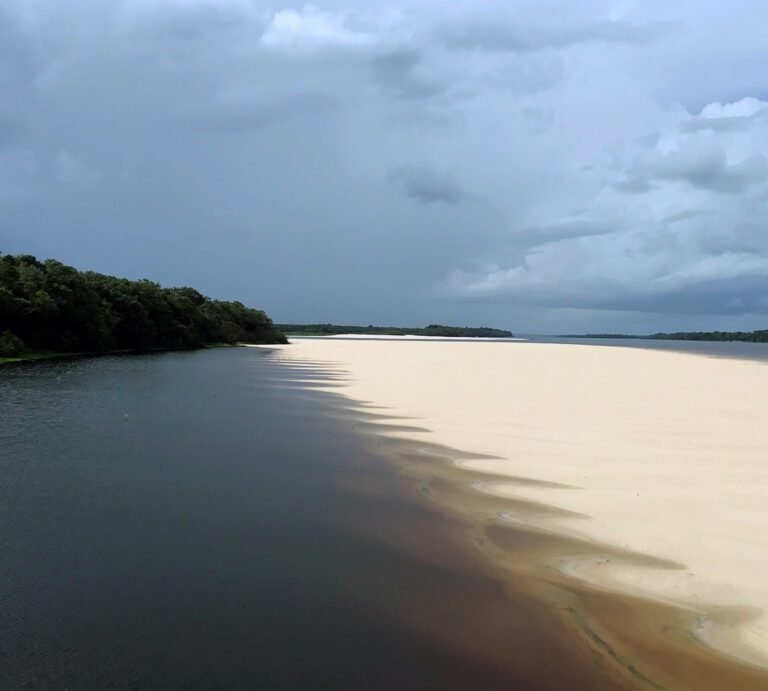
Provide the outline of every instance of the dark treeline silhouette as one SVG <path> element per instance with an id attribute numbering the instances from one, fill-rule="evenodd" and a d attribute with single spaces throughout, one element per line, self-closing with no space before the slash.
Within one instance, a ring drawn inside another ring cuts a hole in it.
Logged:
<path id="1" fill-rule="evenodd" d="M 729 332 L 723 331 L 701 332 L 689 332 L 657 333 L 649 335 L 636 335 L 604 333 L 593 334 L 565 335 L 560 337 L 565 338 L 619 339 L 643 339 L 666 340 L 707 341 L 715 341 L 768 342 L 768 330 L 758 330 L 750 332 Z"/>
<path id="2" fill-rule="evenodd" d="M 364 326 L 325 324 L 277 324 L 278 328 L 287 333 L 299 335 L 336 335 L 340 334 L 383 335 L 413 335 L 443 337 L 475 337 L 498 338 L 509 338 L 514 336 L 509 331 L 484 327 L 458 327 L 433 324 L 423 328 Z"/>
<path id="3" fill-rule="evenodd" d="M 0 357 L 14 357 L 29 351 L 81 352 L 146 351 L 165 349 L 190 349 L 212 344 L 241 342 L 264 343 L 285 342 L 285 338 L 263 311 L 248 308 L 240 303 L 211 300 L 192 288 L 166 288 L 147 280 L 134 281 L 90 272 L 82 272 L 54 260 L 39 261 L 30 255 L 0 255 Z"/>
<path id="4" fill-rule="evenodd" d="M 657 339 L 670 340 L 709 341 L 732 341 L 755 342 L 768 342 L 768 330 L 757 330 L 750 332 L 726 332 L 722 331 L 706 332 L 688 332 L 660 333 L 654 334 L 651 338 Z"/>

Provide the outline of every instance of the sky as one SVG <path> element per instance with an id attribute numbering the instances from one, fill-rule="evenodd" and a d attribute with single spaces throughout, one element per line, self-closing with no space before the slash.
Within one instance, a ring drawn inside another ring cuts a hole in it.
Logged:
<path id="1" fill-rule="evenodd" d="M 530 2 L 331 0 L 309 4 L 237 0 L 5 0 L 0 5 L 0 251 L 55 258 L 83 269 L 195 288 L 217 299 L 235 299 L 266 310 L 275 321 L 415 325 L 437 323 L 496 326 L 522 333 L 651 332 L 667 330 L 768 328 L 768 4 L 763 0 L 548 0 Z"/>

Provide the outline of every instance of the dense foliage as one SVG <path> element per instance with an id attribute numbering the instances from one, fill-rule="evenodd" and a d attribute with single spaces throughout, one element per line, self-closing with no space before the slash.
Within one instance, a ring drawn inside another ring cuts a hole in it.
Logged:
<path id="1" fill-rule="evenodd" d="M 263 311 L 246 308 L 242 303 L 211 300 L 192 288 L 166 288 L 147 280 L 132 281 L 91 272 L 82 272 L 54 260 L 39 261 L 31 256 L 0 255 L 0 352 L 0 357 L 12 357 L 26 350 L 68 352 L 148 351 L 158 349 L 189 349 L 216 343 L 250 342 L 255 343 L 285 342 L 285 338 Z"/>
<path id="2" fill-rule="evenodd" d="M 287 333 L 299 335 L 336 335 L 341 334 L 384 335 L 412 335 L 442 337 L 475 337 L 498 338 L 509 338 L 514 336 L 509 331 L 484 327 L 457 327 L 432 324 L 424 328 L 361 326 L 325 324 L 278 324 L 278 328 Z"/>

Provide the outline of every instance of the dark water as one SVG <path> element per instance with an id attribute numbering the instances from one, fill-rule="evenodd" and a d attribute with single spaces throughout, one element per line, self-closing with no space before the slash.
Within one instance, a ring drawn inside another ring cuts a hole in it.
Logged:
<path id="1" fill-rule="evenodd" d="M 537 686 L 461 651 L 391 615 L 408 589 L 448 593 L 436 606 L 450 619 L 463 591 L 499 599 L 498 586 L 406 558 L 399 551 L 359 530 L 354 516 L 383 508 L 417 526 L 426 514 L 391 497 L 366 498 L 344 486 L 352 465 L 379 475 L 393 473 L 333 411 L 332 401 L 291 384 L 289 372 L 256 349 L 227 349 L 180 354 L 92 359 L 7 367 L 0 369 L 0 687 L 19 689 L 172 688 L 349 689 L 533 688 Z M 439 524 L 429 523 L 430 541 L 440 541 Z"/>

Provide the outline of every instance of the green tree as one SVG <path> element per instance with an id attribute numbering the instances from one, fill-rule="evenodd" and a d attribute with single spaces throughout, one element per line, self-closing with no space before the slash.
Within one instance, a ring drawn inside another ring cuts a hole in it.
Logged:
<path id="1" fill-rule="evenodd" d="M 248 308 L 238 302 L 224 302 L 211 300 L 191 287 L 165 288 L 149 280 L 132 281 L 92 272 L 80 272 L 55 260 L 40 261 L 28 255 L 0 255 L 0 329 L 9 330 L 34 350 L 104 352 L 117 350 L 146 351 L 158 349 L 189 349 L 213 343 L 246 341 L 262 343 L 286 342 L 285 337 L 262 311 Z"/>
<path id="2" fill-rule="evenodd" d="M 10 358 L 20 356 L 25 350 L 25 346 L 22 340 L 9 330 L 5 329 L 0 336 L 0 357 Z"/>

